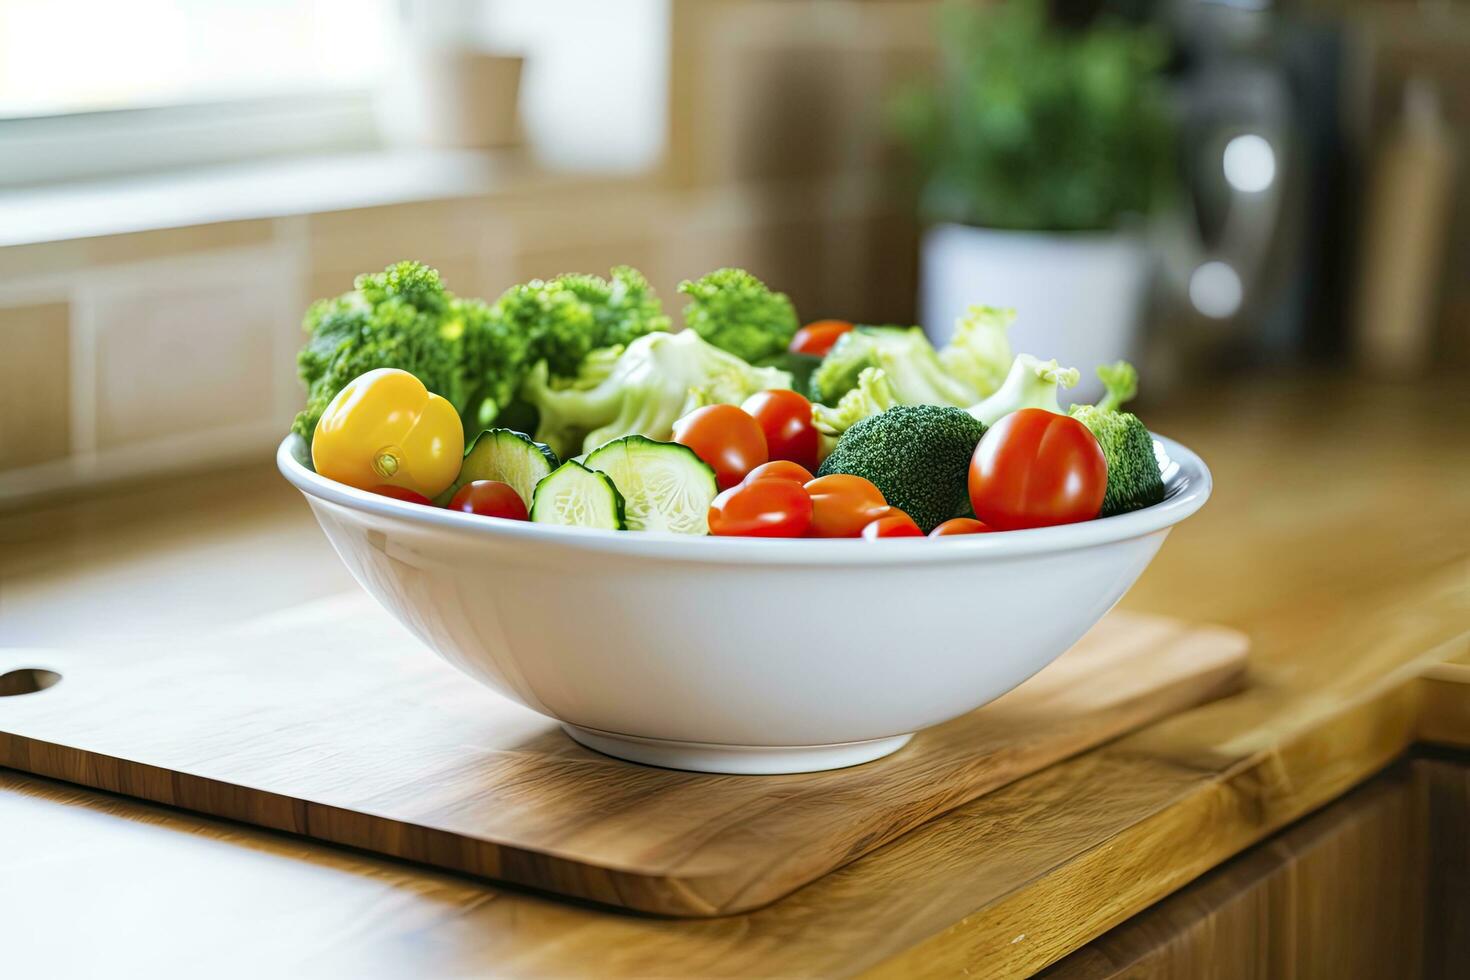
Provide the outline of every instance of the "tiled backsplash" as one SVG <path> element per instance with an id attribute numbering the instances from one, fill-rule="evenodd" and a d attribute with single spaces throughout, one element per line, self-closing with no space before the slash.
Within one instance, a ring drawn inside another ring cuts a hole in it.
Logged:
<path id="1" fill-rule="evenodd" d="M 0 308 L 0 446 L 4 446 L 0 466 L 12 470 L 65 459 L 71 452 L 70 357 L 69 304 L 65 302 L 37 302 Z"/>
<path id="2" fill-rule="evenodd" d="M 0 249 L 0 487 L 0 502 L 78 484 L 182 466 L 204 466 L 256 450 L 290 415 L 294 384 L 290 372 L 301 299 L 291 247 L 276 236 L 269 222 L 250 222 Z"/>
<path id="3" fill-rule="evenodd" d="M 515 281 L 567 271 L 601 272 L 618 263 L 635 264 L 650 277 L 672 313 L 680 309 L 677 282 L 723 264 L 743 265 L 790 293 L 807 316 L 842 315 L 875 320 L 905 318 L 913 297 L 912 232 L 876 180 L 855 174 L 766 186 L 691 190 L 642 181 L 581 184 L 484 197 L 0 248 L 0 504 L 92 482 L 267 456 L 303 400 L 294 370 L 301 314 L 311 299 L 351 289 L 353 275 L 408 257 L 436 266 L 456 293 L 492 297 Z"/>
<path id="4" fill-rule="evenodd" d="M 294 374 L 301 314 L 310 300 L 351 289 L 352 277 L 407 257 L 438 267 L 452 291 L 491 298 L 516 281 L 568 271 L 603 272 L 621 262 L 639 266 L 674 314 L 683 306 L 675 286 L 721 265 L 742 265 L 791 295 L 805 317 L 840 316 L 871 322 L 913 321 L 916 231 L 906 202 L 884 175 L 888 167 L 875 111 L 889 85 L 927 59 L 934 4 L 930 0 L 792 4 L 782 0 L 677 0 L 672 5 L 670 127 L 665 165 L 646 179 L 558 176 L 492 161 L 451 161 L 439 170 L 405 172 L 395 183 L 391 169 L 365 181 L 375 193 L 361 203 L 400 199 L 405 181 L 437 200 L 333 210 L 351 206 L 341 195 L 383 168 L 370 160 L 350 172 L 356 179 L 328 182 L 321 213 L 301 213 L 321 181 L 320 167 L 277 168 L 254 187 L 255 204 L 215 188 L 207 197 L 215 223 L 0 247 L 0 504 L 85 483 L 268 456 L 303 400 Z M 145 228 L 158 211 L 187 213 L 191 197 L 134 204 L 124 215 Z M 95 208 L 121 207 L 109 194 L 96 194 L 70 212 L 83 225 Z"/>
<path id="5" fill-rule="evenodd" d="M 80 291 L 72 329 L 78 346 L 91 352 L 90 378 L 78 371 L 77 384 L 95 393 L 94 432 L 78 446 L 105 453 L 156 440 L 223 429 L 249 418 L 280 420 L 284 416 L 290 356 L 297 338 L 290 326 L 299 309 L 295 271 L 280 250 L 259 249 L 124 269 L 99 278 Z"/>

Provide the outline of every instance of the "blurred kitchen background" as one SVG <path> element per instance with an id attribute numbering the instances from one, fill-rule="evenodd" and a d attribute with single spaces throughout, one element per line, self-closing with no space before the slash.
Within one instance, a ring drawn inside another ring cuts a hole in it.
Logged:
<path id="1" fill-rule="evenodd" d="M 0 0 L 0 505 L 100 481 L 264 456 L 302 403 L 294 359 L 307 302 L 350 289 L 354 275 L 408 257 L 436 266 L 456 293 L 492 298 L 515 281 L 630 263 L 646 273 L 674 313 L 677 283 L 723 265 L 743 266 L 792 296 L 803 318 L 923 324 L 940 338 L 965 302 L 1016 306 L 1015 347 L 1084 368 L 1124 355 L 1141 362 L 1144 399 L 1168 400 L 1209 374 L 1338 368 L 1408 380 L 1470 364 L 1470 209 L 1463 150 L 1470 111 L 1470 2 L 1132 0 L 972 5 L 916 0 L 218 0 Z"/>

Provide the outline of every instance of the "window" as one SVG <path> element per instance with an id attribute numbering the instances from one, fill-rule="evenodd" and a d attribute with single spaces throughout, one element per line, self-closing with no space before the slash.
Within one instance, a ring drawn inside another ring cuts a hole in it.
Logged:
<path id="1" fill-rule="evenodd" d="M 104 0 L 0 0 L 0 183 L 26 183 L 327 148 L 349 148 L 374 141 L 370 90 L 385 69 L 395 23 L 395 6 L 388 0 Z"/>

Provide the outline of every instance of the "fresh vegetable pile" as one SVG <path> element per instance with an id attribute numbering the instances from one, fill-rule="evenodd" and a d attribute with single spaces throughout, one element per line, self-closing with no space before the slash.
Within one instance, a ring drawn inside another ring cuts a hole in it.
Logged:
<path id="1" fill-rule="evenodd" d="M 308 401 L 292 429 L 310 442 L 313 465 L 322 476 L 386 496 L 493 518 L 606 529 L 723 536 L 864 538 L 937 537 L 1048 526 L 1112 516 L 1161 502 L 1165 490 L 1154 439 L 1140 420 L 1121 408 L 1137 392 L 1137 372 L 1125 362 L 1097 368 L 1107 393 L 1099 403 L 1061 408 L 1058 391 L 1076 384 L 1080 372 L 1024 354 L 1013 357 L 1007 333 L 1014 313 L 976 305 L 959 321 L 952 342 L 937 351 L 918 327 L 865 326 L 827 319 L 801 326 L 790 300 L 741 269 L 723 269 L 682 285 L 686 330 L 676 333 L 644 276 L 625 266 L 609 276 L 569 275 L 514 286 L 493 303 L 455 297 L 427 266 L 405 262 L 357 279 L 355 291 L 313 304 L 304 321 L 309 338 L 298 359 Z"/>

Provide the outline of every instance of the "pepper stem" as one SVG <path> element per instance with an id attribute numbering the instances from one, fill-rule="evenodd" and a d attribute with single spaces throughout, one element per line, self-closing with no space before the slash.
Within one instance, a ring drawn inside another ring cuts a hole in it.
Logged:
<path id="1" fill-rule="evenodd" d="M 375 455 L 372 462 L 373 469 L 381 476 L 385 478 L 390 478 L 395 475 L 400 466 L 401 450 L 394 446 L 381 448 Z"/>

